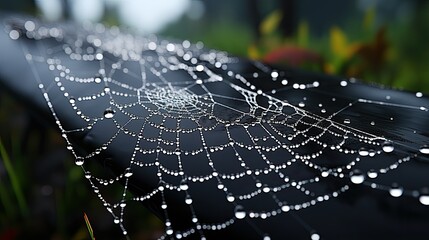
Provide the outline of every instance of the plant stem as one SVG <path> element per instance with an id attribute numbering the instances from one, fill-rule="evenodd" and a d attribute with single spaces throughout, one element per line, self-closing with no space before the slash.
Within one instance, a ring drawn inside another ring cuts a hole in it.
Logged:
<path id="1" fill-rule="evenodd" d="M 1 181 L 1 177 L 0 180 L 0 201 L 2 204 L 5 210 L 6 215 L 8 220 L 12 219 L 14 214 L 13 211 L 13 207 L 12 202 L 8 193 L 5 184 Z"/>
<path id="2" fill-rule="evenodd" d="M 18 177 L 15 172 L 14 168 L 11 162 L 8 154 L 3 144 L 1 138 L 0 141 L 0 155 L 3 161 L 6 170 L 9 176 L 12 186 L 14 192 L 18 203 L 19 208 L 21 212 L 22 216 L 26 216 L 28 209 L 20 183 Z"/>

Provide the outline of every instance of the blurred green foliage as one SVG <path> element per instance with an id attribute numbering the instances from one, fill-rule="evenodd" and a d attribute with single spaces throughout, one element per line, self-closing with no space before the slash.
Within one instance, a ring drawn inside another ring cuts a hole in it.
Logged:
<path id="1" fill-rule="evenodd" d="M 429 58 L 429 51 L 427 41 L 429 37 L 428 31 L 429 25 L 429 3 L 422 9 L 417 9 L 415 15 L 405 21 L 394 21 L 378 26 L 375 21 L 376 13 L 374 8 L 368 9 L 362 20 L 351 19 L 346 28 L 340 28 L 334 25 L 326 35 L 321 37 L 311 36 L 308 25 L 305 21 L 301 22 L 295 35 L 287 38 L 280 35 L 278 29 L 281 13 L 276 10 L 265 18 L 260 27 L 261 38 L 248 47 L 248 57 L 278 65 L 283 64 L 320 72 L 348 77 L 356 77 L 368 82 L 372 82 L 396 88 L 429 93 L 429 69 L 427 65 Z"/>
<path id="2" fill-rule="evenodd" d="M 198 22 L 194 22 L 188 19 L 185 19 L 180 22 L 180 26 L 191 26 L 189 27 L 177 27 L 177 25 L 172 25 L 160 34 L 179 39 L 186 39 L 195 42 L 201 41 L 207 47 L 225 51 L 241 56 L 246 56 L 248 46 L 253 42 L 253 36 L 248 26 L 242 23 L 232 22 L 225 20 L 214 23 L 202 20 Z"/>
<path id="3" fill-rule="evenodd" d="M 429 2 L 423 2 L 419 5 L 413 8 L 405 17 L 396 19 L 386 18 L 380 20 L 376 7 L 369 7 L 362 15 L 356 14 L 350 14 L 350 19 L 346 19 L 340 23 L 332 23 L 330 29 L 323 34 L 315 34 L 313 30 L 318 27 L 314 22 L 312 27 L 304 18 L 299 22 L 294 35 L 286 37 L 282 35 L 280 22 L 284 16 L 280 10 L 274 10 L 264 18 L 260 24 L 258 37 L 251 30 L 251 26 L 242 22 L 237 22 L 226 17 L 222 21 L 214 23 L 203 18 L 197 22 L 193 22 L 188 19 L 184 19 L 178 24 L 171 26 L 161 34 L 180 39 L 186 39 L 205 42 L 206 47 L 224 50 L 232 54 L 259 60 L 278 65 L 286 65 L 324 73 L 348 77 L 355 77 L 367 82 L 375 83 L 390 87 L 412 91 L 419 91 L 429 93 L 429 70 L 427 66 L 429 58 Z"/>

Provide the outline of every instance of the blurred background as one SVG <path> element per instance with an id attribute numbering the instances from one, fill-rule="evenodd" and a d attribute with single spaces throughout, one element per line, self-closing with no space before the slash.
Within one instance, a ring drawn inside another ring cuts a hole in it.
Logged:
<path id="1" fill-rule="evenodd" d="M 429 0 L 326 0 L 322 1 L 300 0 L 156 0 L 15 0 L 0 2 L 0 11 L 32 15 L 50 21 L 102 22 L 107 25 L 118 25 L 131 31 L 146 34 L 154 33 L 170 39 L 187 39 L 193 42 L 202 41 L 207 47 L 226 51 L 234 55 L 263 61 L 272 64 L 290 66 L 339 76 L 360 78 L 367 82 L 408 91 L 429 93 Z M 80 168 L 74 167 L 74 161 L 66 150 L 62 138 L 47 124 L 0 89 L 0 131 L 0 239 L 90 239 L 88 228 L 83 216 L 86 212 L 97 239 L 121 239 L 120 227 L 115 226 L 110 216 L 92 192 Z M 128 224 L 132 239 L 155 239 L 162 231 L 162 223 L 140 206 L 128 207 Z"/>

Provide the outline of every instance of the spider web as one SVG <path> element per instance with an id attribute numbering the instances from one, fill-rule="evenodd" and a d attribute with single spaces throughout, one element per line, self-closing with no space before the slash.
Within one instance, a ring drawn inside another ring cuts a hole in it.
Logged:
<path id="1" fill-rule="evenodd" d="M 229 56 L 226 52 L 205 49 L 201 43 L 166 41 L 153 36 L 136 36 L 121 32 L 118 28 L 107 28 L 102 25 L 86 25 L 82 29 L 68 26 L 48 26 L 30 20 L 21 22 L 21 27 L 9 27 L 9 35 L 12 39 L 29 38 L 31 43 L 22 44 L 24 53 L 51 112 L 78 165 L 83 170 L 95 193 L 126 235 L 126 206 L 131 202 L 157 202 L 165 224 L 165 232 L 161 239 L 196 237 L 205 239 L 207 232 L 227 230 L 237 222 L 248 224 L 261 239 L 270 239 L 270 233 L 259 227 L 256 221 L 265 221 L 280 215 L 291 215 L 303 228 L 312 240 L 321 239 L 319 232 L 299 216 L 299 211 L 336 198 L 358 185 L 389 193 L 393 197 L 412 197 L 422 204 L 429 205 L 429 196 L 424 185 L 417 189 L 408 189 L 389 178 L 381 177 L 406 168 L 408 163 L 425 157 L 429 150 L 422 137 L 414 130 L 414 141 L 399 138 L 397 132 L 389 134 L 396 120 L 387 114 L 383 121 L 375 112 L 392 112 L 403 109 L 427 116 L 427 107 L 394 102 L 388 95 L 373 99 L 353 95 L 341 97 L 340 92 L 362 84 L 354 79 L 344 79 L 327 82 L 289 79 L 289 71 L 275 69 L 258 62 L 249 61 L 245 69 L 239 64 L 247 60 Z M 122 162 L 116 166 L 121 170 L 113 177 L 92 174 L 90 163 L 119 150 Z M 208 217 L 204 210 L 208 192 L 223 204 L 218 217 Z M 122 184 L 123 190 L 119 199 L 105 199 L 103 192 L 114 184 Z M 141 195 L 128 193 L 134 182 L 142 183 L 142 175 L 146 185 Z M 374 110 L 364 122 L 358 119 L 363 106 Z M 91 144 L 82 152 L 73 140 L 80 137 Z M 180 214 L 183 224 L 173 219 Z M 422 98 L 422 93 L 416 93 L 415 98 Z"/>

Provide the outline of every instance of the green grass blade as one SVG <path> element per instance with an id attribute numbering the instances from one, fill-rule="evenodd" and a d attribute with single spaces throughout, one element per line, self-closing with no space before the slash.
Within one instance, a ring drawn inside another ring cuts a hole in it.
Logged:
<path id="1" fill-rule="evenodd" d="M 24 196 L 18 177 L 11 162 L 8 154 L 0 138 L 0 155 L 3 161 L 3 163 L 8 174 L 11 182 L 12 186 L 14 192 L 22 215 L 26 216 L 28 209 Z"/>
<path id="2" fill-rule="evenodd" d="M 14 206 L 12 205 L 12 201 L 10 197 L 6 187 L 4 183 L 3 183 L 0 178 L 0 201 L 3 206 L 4 207 L 7 218 L 10 219 L 13 217 L 14 213 Z"/>
<path id="3" fill-rule="evenodd" d="M 84 219 L 88 230 L 91 238 L 91 240 L 95 240 L 94 233 L 93 235 L 93 230 L 90 223 L 88 218 L 85 212 L 84 215 Z"/>

